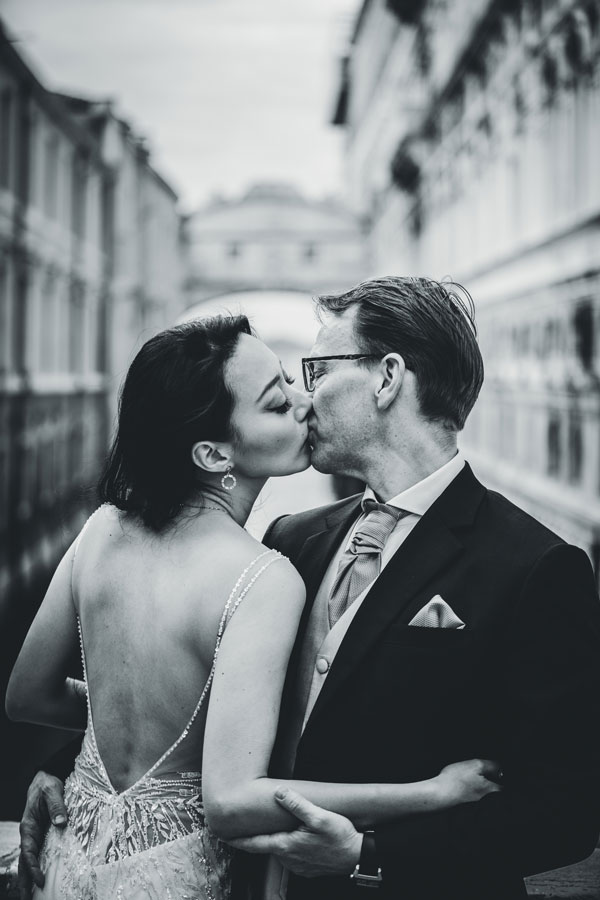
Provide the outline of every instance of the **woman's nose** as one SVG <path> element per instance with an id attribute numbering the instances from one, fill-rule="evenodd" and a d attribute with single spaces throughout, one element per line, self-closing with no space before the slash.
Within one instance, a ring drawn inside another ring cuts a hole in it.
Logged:
<path id="1" fill-rule="evenodd" d="M 295 391 L 294 406 L 294 413 L 297 421 L 302 422 L 308 417 L 312 409 L 312 397 L 303 391 Z"/>

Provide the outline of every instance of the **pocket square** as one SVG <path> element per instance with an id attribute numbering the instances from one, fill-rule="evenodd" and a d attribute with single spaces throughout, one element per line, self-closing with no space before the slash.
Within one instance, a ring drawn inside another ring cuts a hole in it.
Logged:
<path id="1" fill-rule="evenodd" d="M 465 629 L 465 624 L 454 612 L 439 594 L 433 597 L 413 618 L 408 624 L 412 626 L 431 628 L 461 629 Z"/>

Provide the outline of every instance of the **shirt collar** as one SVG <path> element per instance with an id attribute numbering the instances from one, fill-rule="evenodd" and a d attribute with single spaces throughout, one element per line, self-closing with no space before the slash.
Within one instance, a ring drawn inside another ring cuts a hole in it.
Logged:
<path id="1" fill-rule="evenodd" d="M 465 459 L 461 451 L 457 451 L 456 455 L 445 464 L 425 478 L 385 502 L 386 503 L 411 513 L 422 516 L 446 489 L 463 468 L 465 464 Z M 373 491 L 367 486 L 362 499 L 378 499 Z"/>

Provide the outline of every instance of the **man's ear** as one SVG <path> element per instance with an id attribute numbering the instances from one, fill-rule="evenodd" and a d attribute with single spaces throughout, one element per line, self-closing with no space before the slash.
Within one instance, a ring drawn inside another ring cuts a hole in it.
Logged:
<path id="1" fill-rule="evenodd" d="M 193 462 L 196 466 L 204 471 L 215 474 L 219 474 L 225 472 L 228 466 L 233 467 L 233 456 L 231 447 L 227 444 L 208 441 L 199 441 L 193 445 L 191 453 Z"/>
<path id="2" fill-rule="evenodd" d="M 400 354 L 394 353 L 389 353 L 381 360 L 378 372 L 378 379 L 375 393 L 375 397 L 378 409 L 384 410 L 389 408 L 401 391 L 406 370 L 404 359 Z"/>

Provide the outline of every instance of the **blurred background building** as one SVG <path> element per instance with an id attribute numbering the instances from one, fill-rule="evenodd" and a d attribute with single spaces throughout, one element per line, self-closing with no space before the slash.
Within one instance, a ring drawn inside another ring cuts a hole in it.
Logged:
<path id="1" fill-rule="evenodd" d="M 186 299 L 190 305 L 208 297 L 232 291 L 255 290 L 289 290 L 313 293 L 342 290 L 351 286 L 364 277 L 367 267 L 364 237 L 357 219 L 335 198 L 316 200 L 306 198 L 292 185 L 274 182 L 253 185 L 242 197 L 229 200 L 218 198 L 192 215 L 186 222 L 186 240 L 189 257 L 189 275 L 186 284 Z"/>
<path id="2" fill-rule="evenodd" d="M 343 62 L 333 121 L 345 129 L 347 178 L 352 207 L 369 222 L 369 246 L 375 272 L 449 277 L 464 284 L 474 297 L 486 372 L 484 390 L 464 434 L 463 446 L 485 483 L 497 487 L 568 540 L 585 547 L 598 570 L 600 555 L 600 190 L 600 5 L 597 0 L 364 0 L 357 16 L 349 51 Z"/>
<path id="3" fill-rule="evenodd" d="M 92 488 L 103 462 L 116 409 L 116 391 L 124 370 L 141 341 L 172 322 L 182 308 L 183 264 L 177 196 L 152 167 L 142 141 L 112 112 L 110 103 L 93 103 L 55 94 L 46 89 L 23 58 L 0 22 L 0 679 L 2 685 L 55 566 L 95 503 Z M 35 754 L 37 729 L 19 728 L 19 740 L 11 745 L 16 756 Z"/>

